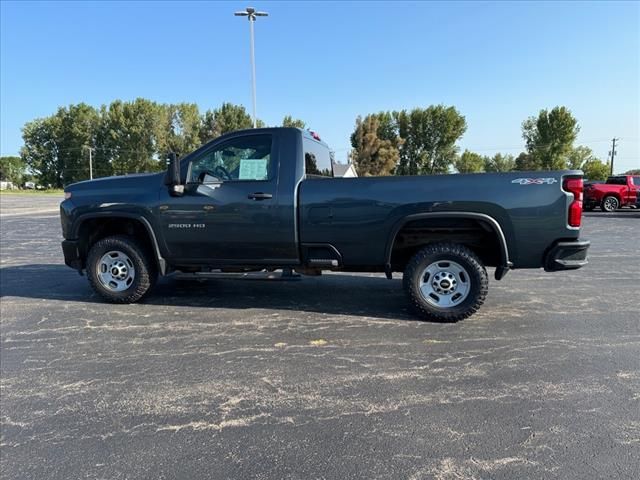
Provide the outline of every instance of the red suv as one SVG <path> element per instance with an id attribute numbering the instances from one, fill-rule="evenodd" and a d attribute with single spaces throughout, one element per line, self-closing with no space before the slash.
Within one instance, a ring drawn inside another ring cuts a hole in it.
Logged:
<path id="1" fill-rule="evenodd" d="M 605 183 L 593 183 L 589 184 L 585 183 L 583 209 L 586 211 L 592 211 L 596 206 L 600 206 L 603 211 L 612 212 L 621 207 L 628 206 L 636 206 L 638 200 L 640 195 L 640 176 L 628 175 L 621 175 L 617 176 L 610 176 Z"/>

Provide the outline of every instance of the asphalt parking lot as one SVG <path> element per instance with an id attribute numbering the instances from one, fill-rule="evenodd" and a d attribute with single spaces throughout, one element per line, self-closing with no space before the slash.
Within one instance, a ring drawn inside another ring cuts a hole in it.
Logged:
<path id="1" fill-rule="evenodd" d="M 589 266 L 574 272 L 513 271 L 501 282 L 491 281 L 489 299 L 479 314 L 454 325 L 416 321 L 408 311 L 399 277 L 389 282 L 384 276 L 335 274 L 293 282 L 233 280 L 209 280 L 201 284 L 166 278 L 142 304 L 115 306 L 102 303 L 91 291 L 85 279 L 63 265 L 56 197 L 20 197 L 0 196 L 1 419 L 0 462 L 3 479 L 171 479 L 175 478 L 306 479 L 629 478 L 640 478 L 640 212 L 586 213 L 583 236 L 592 240 Z"/>

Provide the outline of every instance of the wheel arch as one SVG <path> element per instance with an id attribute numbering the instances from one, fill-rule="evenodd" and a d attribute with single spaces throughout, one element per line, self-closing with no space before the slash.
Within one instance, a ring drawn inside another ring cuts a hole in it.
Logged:
<path id="1" fill-rule="evenodd" d="M 509 255 L 509 251 L 505 235 L 500 225 L 497 220 L 489 215 L 475 212 L 427 212 L 408 215 L 400 219 L 395 223 L 387 240 L 385 251 L 385 270 L 389 276 L 392 271 L 392 258 L 398 235 L 404 227 L 415 221 L 435 219 L 472 220 L 483 223 L 489 227 L 496 238 L 499 248 L 499 265 L 497 265 L 495 276 L 497 280 L 503 278 L 512 266 Z"/>
<path id="2" fill-rule="evenodd" d="M 138 237 L 142 236 L 141 240 L 153 254 L 155 263 L 161 275 L 165 274 L 167 270 L 167 264 L 160 251 L 157 238 L 150 222 L 142 215 L 124 212 L 112 213 L 106 212 L 102 213 L 89 213 L 79 216 L 72 226 L 71 233 L 79 242 L 79 252 L 84 266 L 89 249 L 95 242 L 112 234 L 126 234 Z M 119 225 L 115 223 L 119 221 L 123 223 Z"/>
<path id="3" fill-rule="evenodd" d="M 607 197 L 612 197 L 616 199 L 620 204 L 622 200 L 622 193 L 620 192 L 614 191 L 616 192 L 608 192 L 602 195 L 601 200 L 602 203 Z"/>

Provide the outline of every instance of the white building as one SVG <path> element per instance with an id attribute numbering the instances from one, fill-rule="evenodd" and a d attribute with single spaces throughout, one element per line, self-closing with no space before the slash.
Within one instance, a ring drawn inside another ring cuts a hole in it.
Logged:
<path id="1" fill-rule="evenodd" d="M 333 165 L 333 171 L 334 177 L 358 177 L 357 173 L 352 163 L 347 164 L 335 163 Z"/>

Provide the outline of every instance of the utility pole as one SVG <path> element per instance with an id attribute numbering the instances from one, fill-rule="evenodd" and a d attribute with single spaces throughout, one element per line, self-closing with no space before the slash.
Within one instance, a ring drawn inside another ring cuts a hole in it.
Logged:
<path id="1" fill-rule="evenodd" d="M 613 176 L 614 172 L 614 160 L 616 153 L 617 155 L 616 148 L 616 142 L 620 140 L 621 139 L 613 137 L 612 142 L 612 148 L 610 152 L 609 153 L 611 160 L 610 171 L 610 175 Z"/>
<path id="2" fill-rule="evenodd" d="M 252 75 L 252 90 L 253 112 L 253 128 L 257 128 L 256 105 L 256 82 L 255 63 L 254 40 L 254 23 L 257 16 L 268 16 L 268 12 L 261 12 L 257 11 L 252 7 L 247 7 L 245 11 L 239 11 L 234 13 L 235 16 L 247 16 L 250 26 L 250 56 Z"/>
<path id="3" fill-rule="evenodd" d="M 83 148 L 85 148 L 89 150 L 89 168 L 90 180 L 94 179 L 93 178 L 92 169 L 92 152 L 94 148 L 90 147 L 85 145 Z"/>

